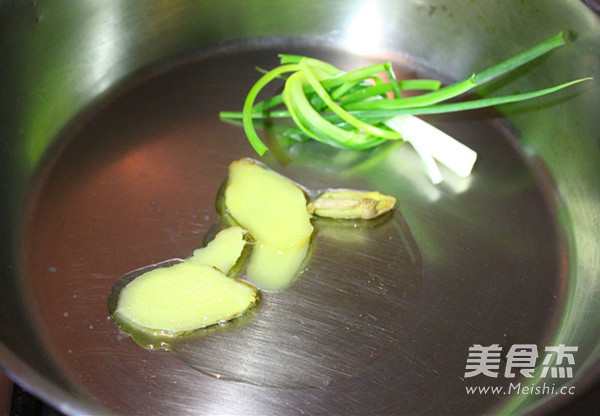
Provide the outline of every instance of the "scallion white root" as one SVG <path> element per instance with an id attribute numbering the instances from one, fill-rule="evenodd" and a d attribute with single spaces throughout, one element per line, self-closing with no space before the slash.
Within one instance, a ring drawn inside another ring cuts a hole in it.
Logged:
<path id="1" fill-rule="evenodd" d="M 458 176 L 463 178 L 470 175 L 477 158 L 477 153 L 473 150 L 436 127 L 415 116 L 397 116 L 385 122 L 387 126 L 402 135 L 403 139 L 411 144 L 422 160 L 428 175 L 434 184 L 439 183 L 444 179 L 434 160 L 444 165 Z"/>

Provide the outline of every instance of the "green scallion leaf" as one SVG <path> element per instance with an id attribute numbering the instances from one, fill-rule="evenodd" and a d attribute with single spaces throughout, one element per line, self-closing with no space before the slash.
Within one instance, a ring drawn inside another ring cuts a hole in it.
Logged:
<path id="1" fill-rule="evenodd" d="M 290 127 L 288 136 L 302 140 L 308 137 L 335 147 L 354 149 L 369 149 L 390 140 L 401 140 L 406 131 L 406 125 L 418 125 L 420 133 L 436 131 L 416 122 L 398 124 L 399 117 L 470 110 L 533 99 L 556 92 L 592 78 L 578 79 L 535 91 L 503 96 L 482 98 L 455 102 L 447 102 L 472 90 L 477 86 L 497 78 L 549 52 L 565 43 L 563 36 L 559 34 L 511 58 L 456 83 L 441 88 L 441 81 L 420 79 L 397 81 L 391 63 L 387 62 L 372 65 L 346 72 L 322 60 L 297 55 L 279 54 L 281 65 L 263 74 L 248 92 L 241 112 L 221 112 L 220 117 L 225 121 L 241 122 L 249 142 L 259 155 L 263 155 L 268 149 L 256 132 L 255 123 L 268 119 L 291 118 L 297 127 Z M 268 84 L 278 79 L 285 82 L 282 93 L 262 101 L 255 102 L 261 90 Z M 417 137 L 411 137 L 409 141 L 419 150 L 429 163 L 428 171 L 432 174 L 431 159 Z M 402 97 L 402 91 L 421 91 L 418 95 Z M 449 140 L 441 134 L 436 135 L 440 141 Z M 435 174 L 433 179 L 438 180 L 440 175 Z M 453 149 L 461 148 L 452 143 Z"/>

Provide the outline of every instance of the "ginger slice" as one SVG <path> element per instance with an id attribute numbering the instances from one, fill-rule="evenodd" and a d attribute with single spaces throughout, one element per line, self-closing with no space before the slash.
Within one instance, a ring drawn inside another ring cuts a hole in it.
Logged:
<path id="1" fill-rule="evenodd" d="M 225 204 L 226 208 L 233 218 L 243 227 L 248 230 L 254 239 L 278 249 L 285 249 L 302 246 L 309 242 L 313 229 L 306 206 L 307 201 L 302 189 L 288 179 L 250 159 L 241 159 L 233 162 L 229 168 L 229 177 L 225 193 Z"/>
<path id="2" fill-rule="evenodd" d="M 314 201 L 308 204 L 308 213 L 322 217 L 345 219 L 372 219 L 380 216 L 390 211 L 394 206 L 396 202 L 395 198 L 375 191 L 371 192 L 350 190 L 332 190 L 322 194 Z"/>
<path id="3" fill-rule="evenodd" d="M 244 236 L 247 231 L 237 226 L 232 226 L 220 231 L 210 243 L 203 247 L 194 251 L 193 255 L 186 261 L 196 264 L 202 264 L 214 266 L 225 274 L 228 274 L 238 260 L 246 243 Z"/>
<path id="4" fill-rule="evenodd" d="M 305 244 L 301 246 L 281 250 L 259 242 L 253 246 L 253 251 L 246 269 L 247 277 L 251 283 L 264 290 L 277 291 L 282 290 L 289 286 L 297 275 L 303 263 L 308 251 L 309 244 Z"/>
<path id="5" fill-rule="evenodd" d="M 140 330 L 157 334 L 169 334 L 173 335 L 202 328 L 229 320 L 239 316 L 256 303 L 258 298 L 258 291 L 247 283 L 230 278 L 214 267 L 185 261 L 172 266 L 154 269 L 136 278 L 125 287 L 120 294 L 115 314 L 116 320 Z"/>

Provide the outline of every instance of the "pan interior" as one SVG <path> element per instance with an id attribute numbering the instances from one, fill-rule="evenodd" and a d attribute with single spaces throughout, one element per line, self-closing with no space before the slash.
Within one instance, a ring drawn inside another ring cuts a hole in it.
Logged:
<path id="1" fill-rule="evenodd" d="M 277 64 L 277 53 L 296 53 L 319 57 L 349 69 L 371 63 L 369 59 L 317 45 L 292 42 L 288 44 L 245 44 L 197 53 L 125 87 L 100 104 L 61 140 L 62 146 L 40 171 L 29 201 L 24 237 L 22 293 L 53 361 L 74 389 L 92 402 L 116 413 L 208 413 L 283 412 L 293 407 L 309 413 L 336 412 L 479 413 L 502 405 L 506 397 L 466 395 L 465 366 L 470 345 L 546 344 L 553 332 L 565 298 L 564 246 L 549 196 L 552 181 L 516 146 L 515 133 L 492 113 L 476 112 L 430 117 L 432 122 L 480 153 L 473 176 L 463 181 L 448 174 L 443 186 L 431 186 L 410 147 L 391 145 L 367 152 L 333 150 L 316 143 L 297 143 L 281 140 L 276 126 L 267 127 L 263 133 L 271 149 L 262 162 L 311 190 L 335 187 L 377 190 L 398 197 L 399 207 L 390 218 L 370 225 L 319 221 L 309 265 L 292 287 L 281 293 L 264 293 L 260 308 L 246 321 L 171 343 L 172 353 L 142 349 L 109 320 L 106 297 L 119 276 L 146 265 L 190 255 L 218 219 L 215 200 L 230 163 L 239 157 L 255 157 L 240 127 L 219 121 L 219 110 L 239 110 L 249 87 L 259 76 L 254 67 L 270 68 Z M 399 57 L 393 57 L 398 76 L 427 77 L 431 72 Z M 509 381 L 480 379 L 481 384 Z"/>

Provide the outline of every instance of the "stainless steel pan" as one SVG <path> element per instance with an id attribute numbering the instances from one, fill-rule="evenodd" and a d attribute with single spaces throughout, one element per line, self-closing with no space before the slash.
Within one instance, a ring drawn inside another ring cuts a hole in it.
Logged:
<path id="1" fill-rule="evenodd" d="M 347 68 L 374 61 L 393 60 L 403 74 L 460 79 L 563 31 L 568 44 L 480 93 L 507 93 L 534 89 L 584 76 L 599 76 L 600 20 L 586 4 L 576 0 L 408 1 L 197 1 L 2 2 L 0 133 L 2 138 L 2 278 L 0 282 L 0 363 L 10 377 L 66 414 L 241 414 L 338 413 L 455 414 L 548 412 L 573 399 L 596 381 L 600 370 L 600 240 L 600 91 L 596 80 L 545 99 L 488 111 L 435 117 L 430 120 L 465 141 L 481 154 L 473 177 L 465 181 L 451 179 L 441 188 L 428 184 L 408 146 L 365 153 L 339 152 L 314 144 L 301 145 L 280 141 L 274 127 L 263 131 L 273 148 L 263 162 L 313 190 L 328 187 L 376 188 L 399 197 L 399 209 L 385 221 L 348 229 L 335 222 L 320 221 L 309 267 L 292 288 L 280 294 L 266 293 L 256 316 L 240 325 L 174 344 L 175 353 L 143 350 L 108 320 L 107 294 L 119 276 L 137 267 L 190 254 L 218 219 L 214 201 L 228 164 L 237 157 L 254 156 L 239 127 L 219 122 L 218 110 L 236 110 L 256 75 L 254 66 L 274 66 L 278 51 L 319 56 Z M 468 376 L 469 350 L 479 345 L 502 347 L 500 370 L 495 376 Z M 539 352 L 535 377 L 507 375 L 507 353 L 520 343 Z M 543 363 L 545 347 L 577 347 L 571 361 Z M 473 387 L 502 387 L 502 393 L 467 392 Z"/>

